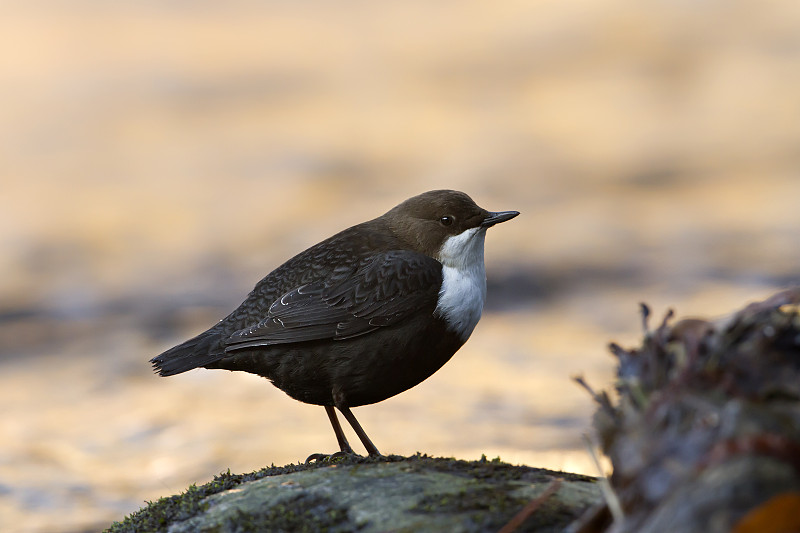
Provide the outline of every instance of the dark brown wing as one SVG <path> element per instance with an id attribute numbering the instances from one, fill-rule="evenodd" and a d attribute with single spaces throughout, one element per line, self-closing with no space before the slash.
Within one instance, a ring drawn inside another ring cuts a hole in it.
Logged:
<path id="1" fill-rule="evenodd" d="M 359 268 L 343 278 L 312 282 L 293 289 L 272 303 L 265 318 L 253 326 L 237 331 L 225 340 L 225 352 L 254 347 L 328 339 L 339 340 L 366 334 L 378 328 L 398 323 L 411 314 L 427 307 L 432 311 L 436 303 L 442 279 L 442 265 L 434 259 L 416 252 L 395 250 L 378 254 Z"/>

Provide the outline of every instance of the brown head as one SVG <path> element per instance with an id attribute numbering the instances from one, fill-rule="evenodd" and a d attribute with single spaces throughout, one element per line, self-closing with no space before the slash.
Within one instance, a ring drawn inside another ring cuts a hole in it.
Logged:
<path id="1" fill-rule="evenodd" d="M 486 228 L 515 217 L 520 213 L 514 211 L 490 212 L 480 207 L 465 193 L 452 190 L 432 190 L 413 197 L 401 203 L 383 215 L 392 231 L 411 248 L 428 256 L 440 259 L 443 246 L 448 239 L 466 233 L 483 235 Z"/>

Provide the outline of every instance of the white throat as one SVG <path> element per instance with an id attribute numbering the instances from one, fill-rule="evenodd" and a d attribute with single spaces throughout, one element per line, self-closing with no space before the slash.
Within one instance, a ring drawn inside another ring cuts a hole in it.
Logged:
<path id="1" fill-rule="evenodd" d="M 484 247 L 486 228 L 472 228 L 457 235 L 449 237 L 442 245 L 437 258 L 443 264 L 443 280 L 434 314 L 444 319 L 449 329 L 454 332 L 464 341 L 468 339 L 480 319 L 486 295 L 486 278 L 484 260 Z"/>

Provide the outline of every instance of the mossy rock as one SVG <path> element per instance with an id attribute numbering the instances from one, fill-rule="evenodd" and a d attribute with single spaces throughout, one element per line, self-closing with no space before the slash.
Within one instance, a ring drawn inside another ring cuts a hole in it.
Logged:
<path id="1" fill-rule="evenodd" d="M 497 531 L 557 477 L 564 483 L 517 531 L 560 531 L 600 496 L 595 478 L 503 463 L 499 460 L 464 461 L 415 455 L 411 457 L 392 456 L 384 458 L 349 457 L 319 464 L 273 467 L 243 475 L 222 474 L 206 485 L 190 487 L 184 494 L 160 499 L 110 527 L 108 532 L 233 533 L 264 531 L 364 531 Z"/>

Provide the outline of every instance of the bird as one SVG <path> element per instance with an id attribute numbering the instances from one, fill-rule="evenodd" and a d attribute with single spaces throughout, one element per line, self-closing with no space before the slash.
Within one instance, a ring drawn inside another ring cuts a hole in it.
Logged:
<path id="1" fill-rule="evenodd" d="M 409 198 L 377 218 L 352 226 L 294 256 L 258 282 L 240 306 L 209 329 L 149 360 L 160 376 L 171 376 L 197 368 L 242 371 L 262 376 L 297 401 L 325 407 L 339 446 L 339 453 L 310 455 L 306 462 L 354 454 L 336 414 L 337 409 L 349 423 L 370 456 L 382 456 L 352 413 L 351 408 L 377 403 L 418 385 L 442 367 L 469 338 L 480 319 L 486 295 L 484 248 L 486 229 L 520 215 L 517 211 L 490 212 L 478 206 L 466 193 L 452 190 L 433 190 Z"/>

